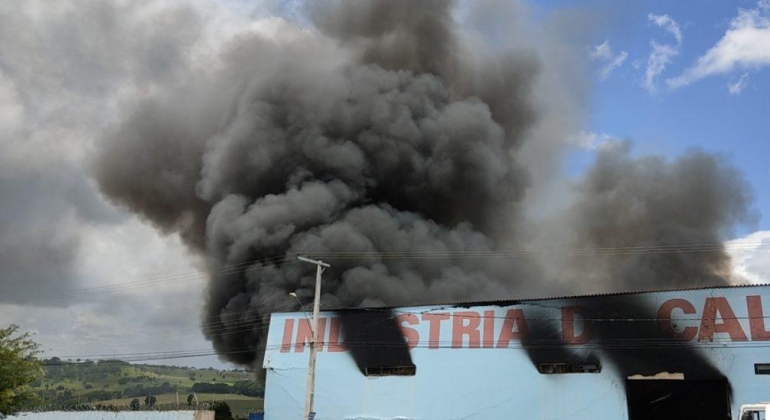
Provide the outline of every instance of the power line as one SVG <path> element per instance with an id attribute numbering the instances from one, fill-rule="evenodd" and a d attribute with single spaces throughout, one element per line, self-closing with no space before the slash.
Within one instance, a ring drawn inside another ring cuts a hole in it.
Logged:
<path id="1" fill-rule="evenodd" d="M 531 341 L 526 344 L 518 343 L 510 343 L 504 347 L 483 347 L 484 343 L 481 339 L 478 348 L 469 348 L 467 343 L 463 342 L 461 347 L 455 347 L 452 341 L 434 341 L 408 346 L 412 349 L 425 349 L 434 350 L 438 349 L 491 350 L 530 350 L 565 349 L 586 350 L 631 349 L 653 350 L 670 349 L 699 349 L 728 348 L 761 349 L 770 348 L 770 342 L 685 342 L 673 339 L 669 341 L 656 341 L 652 340 L 642 342 L 629 340 L 618 342 L 591 342 L 583 344 L 570 344 L 555 340 L 549 340 Z M 215 351 L 208 349 L 204 349 L 176 352 L 161 352 L 131 353 L 118 360 L 115 355 L 108 358 L 104 355 L 92 355 L 64 356 L 68 359 L 78 358 L 100 363 L 111 363 L 134 362 L 203 357 L 218 355 L 253 353 L 284 348 L 283 344 L 237 350 Z M 340 345 L 346 350 L 352 347 L 363 348 L 402 348 L 407 347 L 407 343 L 377 342 L 325 342 L 318 342 L 319 346 Z M 45 363 L 44 366 L 79 365 L 87 362 L 70 362 L 60 361 Z M 307 347 L 307 343 L 293 343 L 288 348 Z"/>
<path id="2" fill-rule="evenodd" d="M 324 258 L 354 259 L 367 258 L 400 259 L 466 258 L 521 257 L 545 253 L 554 254 L 558 253 L 585 256 L 610 256 L 617 255 L 622 256 L 635 255 L 704 252 L 750 249 L 770 249 L 770 244 L 762 242 L 740 242 L 730 244 L 720 243 L 683 244 L 673 245 L 649 245 L 614 247 L 554 248 L 532 248 L 513 250 L 470 250 L 448 251 L 322 251 L 316 252 L 308 251 L 302 253 L 313 257 Z"/>
<path id="3" fill-rule="evenodd" d="M 101 294 L 120 292 L 145 287 L 176 283 L 192 279 L 233 274 L 249 270 L 256 271 L 273 267 L 278 264 L 285 266 L 296 262 L 287 254 L 252 260 L 237 264 L 223 266 L 207 273 L 195 272 L 180 273 L 113 285 L 95 287 L 76 290 L 59 297 L 64 298 L 75 296 L 93 296 Z M 320 256 L 327 258 L 358 258 L 378 256 L 382 258 L 481 258 L 526 255 L 541 252 L 554 252 L 554 249 L 535 250 L 471 251 L 440 252 L 402 251 L 302 253 L 307 255 Z M 561 249 L 562 253 L 567 251 L 580 255 L 584 253 L 599 255 L 640 255 L 652 253 L 701 252 L 729 249 L 742 249 L 770 248 L 770 244 L 744 242 L 727 245 L 722 243 L 654 246 Z M 224 335 L 269 329 L 269 322 L 261 319 L 253 320 L 237 320 L 233 322 L 221 321 L 229 316 L 240 317 L 250 313 L 264 314 L 268 311 L 281 310 L 277 306 L 227 314 L 210 315 L 206 319 L 216 319 L 220 321 L 208 322 L 204 318 L 204 326 L 201 333 Z M 587 321 L 610 322 L 641 322 L 650 321 L 661 322 L 659 318 L 631 319 L 581 318 Z M 525 318 L 526 321 L 535 320 L 560 320 L 560 318 Z M 699 321 L 699 318 L 679 318 L 672 321 Z M 750 319 L 756 317 L 721 317 L 721 319 Z M 424 312 L 399 312 L 404 313 L 419 314 L 437 311 L 432 309 Z M 361 308 L 340 306 L 336 309 L 363 309 Z M 253 267 L 257 264 L 270 264 L 260 267 Z M 194 353 L 183 357 L 198 357 Z M 504 319 L 507 317 L 494 316 L 495 319 Z M 378 310 L 375 308 L 367 308 L 364 310 Z M 218 354 L 209 351 L 208 355 Z M 487 318 L 480 314 L 478 318 Z M 159 357 L 168 355 L 155 355 Z"/>
<path id="4" fill-rule="evenodd" d="M 196 279 L 202 279 L 239 273 L 247 271 L 258 271 L 264 269 L 270 268 L 277 264 L 281 264 L 285 266 L 295 263 L 292 258 L 285 256 L 276 256 L 253 260 L 233 265 L 226 265 L 219 268 L 203 272 L 197 271 L 180 273 L 134 281 L 103 286 L 99 286 L 88 288 L 76 289 L 57 294 L 52 300 L 65 300 L 77 297 L 89 297 L 99 295 L 132 290 L 148 287 L 154 287 L 190 281 Z M 272 264 L 261 267 L 252 267 L 256 264 Z"/>
<path id="5" fill-rule="evenodd" d="M 436 259 L 445 258 L 458 259 L 522 257 L 545 253 L 560 253 L 584 256 L 620 256 L 701 252 L 749 249 L 770 249 L 770 244 L 762 242 L 739 242 L 730 244 L 714 243 L 612 247 L 582 248 L 552 248 L 509 250 L 417 251 L 318 251 L 296 252 L 251 260 L 236 264 L 226 265 L 203 272 L 198 271 L 178 273 L 123 283 L 72 290 L 57 294 L 53 300 L 64 300 L 78 297 L 93 296 L 133 290 L 146 287 L 154 287 L 231 274 L 235 274 L 249 270 L 257 270 L 280 264 L 284 266 L 296 262 L 292 259 L 299 254 L 330 259 L 359 259 L 370 258 L 393 259 Z M 271 264 L 260 268 L 251 268 L 256 264 Z"/>

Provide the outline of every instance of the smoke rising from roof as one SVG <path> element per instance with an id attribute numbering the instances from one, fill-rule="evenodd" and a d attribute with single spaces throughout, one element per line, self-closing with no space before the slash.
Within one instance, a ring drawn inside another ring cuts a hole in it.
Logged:
<path id="1" fill-rule="evenodd" d="M 251 31 L 238 35 L 223 54 L 221 68 L 194 71 L 187 82 L 149 97 L 104 139 L 94 170 L 104 195 L 146 218 L 164 232 L 179 232 L 191 249 L 207 256 L 211 269 L 246 264 L 247 269 L 227 274 L 212 270 L 203 325 L 216 349 L 232 361 L 248 365 L 257 359 L 265 328 L 242 326 L 266 321 L 271 311 L 290 307 L 289 291 L 308 301 L 312 296 L 312 268 L 285 261 L 252 261 L 297 253 L 368 252 L 363 258 L 334 260 L 324 276 L 323 304 L 353 306 L 529 296 L 560 289 L 588 291 L 638 289 L 667 285 L 722 283 L 729 259 L 723 250 L 695 255 L 677 253 L 605 258 L 598 264 L 561 253 L 536 254 L 537 258 L 456 258 L 388 259 L 377 252 L 457 253 L 550 246 L 562 239 L 572 247 L 611 247 L 719 242 L 721 230 L 744 218 L 749 199 L 740 175 L 713 156 L 698 152 L 671 163 L 659 158 L 634 159 L 622 151 L 605 152 L 576 190 L 569 210 L 533 223 L 526 198 L 541 188 L 534 174 L 558 160 L 557 142 L 568 135 L 560 93 L 542 88 L 542 81 L 562 73 L 550 67 L 554 61 L 532 47 L 500 52 L 459 28 L 450 1 L 360 0 L 316 3 L 308 10 L 316 29 L 298 29 L 286 24 L 286 37 L 270 38 Z"/>

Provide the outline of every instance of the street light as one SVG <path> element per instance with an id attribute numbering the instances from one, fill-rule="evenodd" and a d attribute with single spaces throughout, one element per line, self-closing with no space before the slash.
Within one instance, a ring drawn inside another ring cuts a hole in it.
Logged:
<path id="1" fill-rule="evenodd" d="M 289 293 L 290 298 L 291 296 L 298 304 L 299 302 L 300 307 L 304 310 L 304 305 L 295 292 L 293 292 Z"/>
<path id="2" fill-rule="evenodd" d="M 310 352 L 308 370 L 304 418 L 308 420 L 312 420 L 315 414 L 313 411 L 314 399 L 316 354 L 317 350 L 316 345 L 318 338 L 318 322 L 320 302 L 321 284 L 321 276 L 324 270 L 330 267 L 330 265 L 319 260 L 314 260 L 300 256 L 298 256 L 299 261 L 315 264 L 317 268 L 316 273 L 315 291 L 314 298 L 313 314 L 311 322 L 311 333 Z M 303 306 L 295 293 L 288 294 L 296 299 Z"/>
<path id="3" fill-rule="evenodd" d="M 300 309 L 301 309 L 304 316 L 308 322 L 309 326 L 310 324 L 310 319 L 309 319 L 305 309 L 305 304 L 300 300 L 295 292 L 292 292 L 288 294 L 291 297 L 300 305 Z M 312 334 L 312 326 L 311 328 L 311 336 Z"/>

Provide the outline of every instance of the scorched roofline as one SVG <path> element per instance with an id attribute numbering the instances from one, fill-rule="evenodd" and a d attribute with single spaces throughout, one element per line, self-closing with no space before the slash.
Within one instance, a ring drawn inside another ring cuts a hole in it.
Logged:
<path id="1" fill-rule="evenodd" d="M 726 285 L 707 286 L 684 288 L 662 289 L 656 289 L 640 291 L 614 292 L 578 295 L 566 295 L 550 297 L 515 299 L 507 299 L 480 301 L 450 302 L 446 302 L 400 305 L 395 305 L 371 307 L 359 307 L 355 308 L 349 307 L 330 307 L 322 308 L 322 312 L 343 312 L 350 311 L 385 310 L 440 306 L 451 307 L 505 306 L 510 306 L 523 303 L 531 302 L 586 298 L 617 296 L 670 292 L 702 290 L 711 289 L 732 289 L 754 287 L 770 287 L 770 283 L 764 283 L 762 284 Z M 272 313 L 290 313 L 297 312 L 296 310 L 280 310 Z"/>

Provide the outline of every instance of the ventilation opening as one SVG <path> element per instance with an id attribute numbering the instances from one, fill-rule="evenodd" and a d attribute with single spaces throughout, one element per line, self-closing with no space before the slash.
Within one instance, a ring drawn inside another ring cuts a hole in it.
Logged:
<path id="1" fill-rule="evenodd" d="M 544 363 L 539 365 L 539 372 L 542 374 L 556 374 L 579 373 L 599 373 L 601 370 L 599 363 Z"/>
<path id="2" fill-rule="evenodd" d="M 755 369 L 755 374 L 760 375 L 770 375 L 770 363 L 765 363 L 761 364 L 756 364 L 754 365 Z"/>
<path id="3" fill-rule="evenodd" d="M 678 420 L 687 419 L 710 420 L 724 420 L 730 418 L 729 387 L 727 380 L 723 379 L 711 380 L 673 380 L 669 379 L 647 380 L 637 380 L 629 379 L 626 383 L 626 389 L 629 420 Z"/>
<path id="4" fill-rule="evenodd" d="M 412 365 L 412 366 L 387 366 L 365 367 L 365 376 L 414 376 L 416 372 L 416 366 Z"/>

